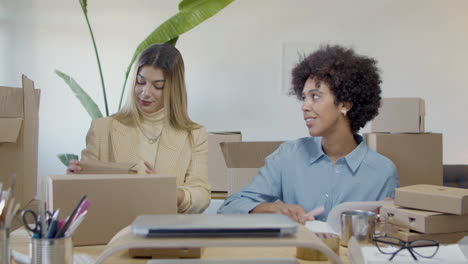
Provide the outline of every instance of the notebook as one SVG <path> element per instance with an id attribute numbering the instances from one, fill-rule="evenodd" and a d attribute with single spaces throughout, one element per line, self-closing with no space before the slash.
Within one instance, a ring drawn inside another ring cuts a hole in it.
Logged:
<path id="1" fill-rule="evenodd" d="M 75 246 L 92 245 L 106 245 L 114 235 L 123 228 L 131 224 L 137 215 L 150 214 L 177 214 L 176 177 L 166 177 L 155 175 L 120 174 L 72 175 L 49 176 L 49 210 L 60 208 L 59 219 L 64 219 L 70 214 L 82 195 L 86 194 L 90 203 L 86 217 L 73 235 L 73 242 Z"/>
<path id="2" fill-rule="evenodd" d="M 137 236 L 150 237 L 211 237 L 215 236 L 220 237 L 232 237 L 272 236 L 276 237 L 294 235 L 297 229 L 297 224 L 288 217 L 284 215 L 276 214 L 237 214 L 215 215 L 202 215 L 146 215 L 138 216 L 133 222 L 131 226 L 132 233 Z"/>

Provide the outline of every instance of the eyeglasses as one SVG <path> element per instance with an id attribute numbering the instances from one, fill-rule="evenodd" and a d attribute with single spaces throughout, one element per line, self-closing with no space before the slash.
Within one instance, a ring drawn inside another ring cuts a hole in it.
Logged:
<path id="1" fill-rule="evenodd" d="M 402 240 L 394 237 L 384 236 L 378 236 L 373 238 L 373 242 L 374 241 L 379 251 L 384 254 L 392 255 L 389 260 L 391 261 L 398 253 L 406 249 L 409 251 L 413 259 L 417 261 L 416 255 L 425 258 L 431 258 L 435 256 L 438 251 L 439 247 L 439 242 L 431 240 L 416 240 L 408 242 Z"/>

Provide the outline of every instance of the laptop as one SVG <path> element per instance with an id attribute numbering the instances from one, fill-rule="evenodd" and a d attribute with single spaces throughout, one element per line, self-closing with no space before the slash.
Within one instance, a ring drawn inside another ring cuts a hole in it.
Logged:
<path id="1" fill-rule="evenodd" d="M 49 210 L 60 209 L 59 219 L 64 219 L 72 212 L 82 195 L 86 194 L 90 203 L 86 217 L 73 234 L 73 242 L 75 246 L 94 245 L 106 245 L 113 236 L 123 228 L 130 225 L 137 215 L 150 214 L 177 214 L 176 177 L 166 177 L 155 175 L 121 174 L 79 174 L 49 176 Z"/>
<path id="2" fill-rule="evenodd" d="M 138 216 L 133 222 L 131 226 L 131 230 L 134 235 L 145 237 L 259 237 L 278 237 L 294 235 L 297 229 L 297 224 L 287 216 L 279 214 L 235 214 L 215 215 L 195 214 L 193 215 L 146 215 Z"/>
<path id="3" fill-rule="evenodd" d="M 260 258 L 247 258 L 245 259 L 182 259 L 184 260 L 176 259 L 178 260 L 170 259 L 172 260 L 167 259 L 161 260 L 163 259 L 157 259 L 149 260 L 146 264 L 298 264 L 298 261 L 294 258 L 268 258 L 264 259 Z"/>

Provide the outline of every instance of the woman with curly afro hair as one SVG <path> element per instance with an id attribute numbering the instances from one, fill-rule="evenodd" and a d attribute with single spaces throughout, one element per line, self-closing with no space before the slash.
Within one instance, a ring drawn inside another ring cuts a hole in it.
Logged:
<path id="1" fill-rule="evenodd" d="M 374 201 L 394 197 L 394 189 L 400 186 L 396 168 L 392 161 L 368 148 L 362 137 L 356 133 L 377 115 L 381 100 L 380 75 L 374 59 L 356 54 L 353 50 L 338 46 L 324 46 L 298 63 L 292 71 L 292 85 L 291 94 L 301 100 L 304 120 L 310 136 L 283 143 L 279 148 L 265 159 L 265 165 L 259 171 L 258 175 L 241 191 L 228 197 L 218 212 L 223 213 L 278 213 L 287 215 L 297 222 L 302 223 L 316 219 L 326 221 L 329 212 L 335 205 L 350 201 Z"/>

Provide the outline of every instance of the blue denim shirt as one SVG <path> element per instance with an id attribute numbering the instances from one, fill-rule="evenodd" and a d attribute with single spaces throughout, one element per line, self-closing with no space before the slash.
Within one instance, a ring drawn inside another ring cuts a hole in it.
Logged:
<path id="1" fill-rule="evenodd" d="M 325 212 L 315 218 L 325 222 L 331 209 L 338 204 L 350 201 L 371 201 L 382 200 L 386 197 L 394 197 L 394 189 L 400 186 L 396 167 L 391 160 L 369 149 L 362 137 L 356 134 L 359 145 L 349 154 L 339 159 L 333 164 L 330 158 L 323 152 L 321 144 L 321 137 L 307 137 L 283 143 L 279 148 L 265 159 L 265 164 L 259 171 L 258 175 L 244 188 L 239 192 L 228 197 L 218 211 L 218 213 L 248 213 L 261 203 L 268 202 L 273 202 L 279 199 L 285 203 L 301 205 L 307 212 L 320 206 L 325 206 Z"/>

